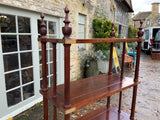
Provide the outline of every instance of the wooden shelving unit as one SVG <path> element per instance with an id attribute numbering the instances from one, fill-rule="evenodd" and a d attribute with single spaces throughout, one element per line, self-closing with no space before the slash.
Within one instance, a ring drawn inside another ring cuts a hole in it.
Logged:
<path id="1" fill-rule="evenodd" d="M 64 38 L 62 39 L 51 39 L 46 37 L 46 32 L 47 34 L 46 27 L 44 21 L 44 16 L 45 15 L 41 14 L 42 21 L 41 19 L 41 37 L 39 40 L 42 44 L 42 61 L 43 83 L 43 88 L 39 91 L 43 95 L 44 115 L 44 120 L 48 120 L 48 101 L 52 102 L 54 106 L 54 120 L 56 120 L 56 107 L 61 108 L 65 115 L 65 120 L 70 120 L 70 113 L 71 113 L 85 106 L 93 103 L 97 101 L 106 97 L 108 98 L 107 105 L 100 108 L 76 120 L 129 120 L 134 120 L 134 116 L 136 100 L 137 90 L 137 86 L 140 82 L 138 80 L 139 69 L 140 55 L 142 38 L 143 34 L 142 29 L 142 22 L 140 22 L 141 26 L 140 26 L 137 39 L 115 39 L 114 27 L 113 23 L 112 26 L 111 39 L 71 39 L 70 37 L 71 31 L 71 27 L 68 26 L 70 22 L 68 18 L 69 9 L 66 6 L 65 10 L 66 16 L 64 21 L 65 25 L 62 29 L 63 30 Z M 70 48 L 71 44 L 84 43 L 106 43 L 106 42 L 110 43 L 110 50 L 109 71 L 107 74 L 103 74 L 83 79 L 72 82 L 70 82 Z M 53 45 L 53 61 L 56 61 L 56 44 L 61 42 L 64 46 L 65 75 L 65 80 L 63 85 L 56 85 L 56 62 L 53 62 L 53 86 L 49 88 L 47 86 L 47 73 L 46 52 L 46 43 L 50 41 Z M 129 78 L 123 76 L 125 47 L 125 42 L 134 42 L 137 41 L 138 43 L 137 55 L 134 79 Z M 121 67 L 121 74 L 119 75 L 112 73 L 112 64 L 113 44 L 116 42 L 123 42 L 122 64 Z M 122 111 L 121 112 L 122 91 L 133 86 L 133 95 L 131 112 L 130 116 Z M 110 96 L 116 93 L 119 93 L 119 108 L 110 107 Z"/>

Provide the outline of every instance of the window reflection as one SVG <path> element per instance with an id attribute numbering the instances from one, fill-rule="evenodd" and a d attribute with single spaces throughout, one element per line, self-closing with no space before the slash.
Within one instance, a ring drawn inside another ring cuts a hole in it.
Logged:
<path id="1" fill-rule="evenodd" d="M 24 100 L 34 95 L 34 86 L 35 85 L 31 84 L 29 85 L 28 85 L 24 87 L 23 88 L 23 98 Z"/>
<path id="2" fill-rule="evenodd" d="M 2 46 L 3 52 L 10 52 L 17 51 L 17 37 L 14 35 L 3 35 L 1 36 L 2 42 Z"/>
<path id="3" fill-rule="evenodd" d="M 22 70 L 22 82 L 23 84 L 33 81 L 33 68 L 29 68 L 29 69 Z"/>
<path id="4" fill-rule="evenodd" d="M 20 46 L 20 50 L 31 50 L 31 36 L 27 35 L 21 35 L 19 36 Z"/>
<path id="5" fill-rule="evenodd" d="M 19 33 L 30 33 L 31 32 L 30 29 L 30 19 L 25 17 L 18 17 L 18 29 Z"/>
<path id="6" fill-rule="evenodd" d="M 16 27 L 15 16 L 11 15 L 2 14 L 0 13 L 1 18 L 3 16 L 5 16 L 6 19 L 4 20 L 1 19 L 0 21 L 1 31 L 3 33 L 16 33 Z"/>
<path id="7" fill-rule="evenodd" d="M 10 55 L 5 55 L 3 56 L 4 64 L 4 68 L 5 72 L 8 71 L 18 69 L 18 54 L 12 54 Z"/>
<path id="8" fill-rule="evenodd" d="M 48 22 L 49 26 L 49 34 L 56 34 L 56 22 L 49 22 L 51 21 Z"/>
<path id="9" fill-rule="evenodd" d="M 9 107 L 18 103 L 21 101 L 21 95 L 20 88 L 17 89 L 7 93 L 7 99 L 8 105 Z"/>
<path id="10" fill-rule="evenodd" d="M 32 53 L 30 52 L 26 52 L 28 53 L 22 53 L 20 54 L 21 60 L 21 67 L 27 67 L 32 65 Z"/>
<path id="11" fill-rule="evenodd" d="M 19 72 L 14 72 L 12 73 L 6 74 L 5 76 L 6 90 L 19 86 L 20 84 Z"/>

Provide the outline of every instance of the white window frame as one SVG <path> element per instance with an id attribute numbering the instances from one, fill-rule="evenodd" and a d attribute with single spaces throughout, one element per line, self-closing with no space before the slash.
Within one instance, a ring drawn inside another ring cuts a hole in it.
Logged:
<path id="1" fill-rule="evenodd" d="M 150 21 L 151 20 L 147 19 L 146 24 L 148 27 L 150 25 Z"/>
<path id="2" fill-rule="evenodd" d="M 8 107 L 7 102 L 6 90 L 5 85 L 5 78 L 3 72 L 4 74 L 4 67 L 0 67 L 0 86 L 1 84 L 0 91 L 0 101 L 1 105 L 0 114 L 0 118 L 1 120 L 5 120 L 20 113 L 20 112 L 24 111 L 42 100 L 42 96 L 39 92 L 40 88 L 40 84 L 39 59 L 39 52 L 38 39 L 37 41 L 38 35 L 38 28 L 37 24 L 35 24 L 39 18 L 40 20 L 40 13 L 26 10 L 16 8 L 3 5 L 0 5 L 0 13 L 19 16 L 25 17 L 29 17 L 30 19 L 31 32 L 32 36 L 31 34 L 32 56 L 33 75 L 34 91 L 34 96 L 33 96 L 30 98 L 26 99 L 26 100 L 15 105 L 10 107 Z M 64 70 L 64 52 L 63 45 L 57 44 L 57 63 L 58 67 L 57 68 L 57 72 L 61 73 L 61 75 L 57 75 L 57 78 L 58 84 L 62 84 L 64 81 L 64 71 L 61 70 Z M 52 21 L 57 23 L 57 36 L 58 38 L 62 38 L 62 33 L 60 28 L 62 27 L 62 18 L 54 17 L 49 15 L 45 15 L 45 20 Z M 3 54 L 6 54 L 2 52 L 2 46 L 1 37 L 0 39 L 0 57 L 1 61 L 0 62 L 0 66 L 4 66 L 3 59 Z"/>
<path id="3" fill-rule="evenodd" d="M 78 38 L 80 38 L 79 35 L 80 24 L 82 26 L 84 26 L 84 38 L 81 39 L 85 39 L 86 37 L 86 15 L 82 14 L 79 13 L 78 16 Z M 86 49 L 86 44 L 78 44 L 78 48 L 81 50 L 82 49 Z M 84 19 L 83 20 L 83 18 L 84 18 Z"/>

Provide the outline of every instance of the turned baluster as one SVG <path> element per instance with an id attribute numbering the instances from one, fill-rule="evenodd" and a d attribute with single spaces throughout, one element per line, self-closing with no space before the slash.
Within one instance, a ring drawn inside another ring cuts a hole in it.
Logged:
<path id="1" fill-rule="evenodd" d="M 123 42 L 123 46 L 122 57 L 121 70 L 121 72 L 120 81 L 124 80 L 123 79 L 124 68 L 124 64 L 125 52 L 125 42 Z M 120 114 L 121 110 L 122 98 L 122 90 L 119 94 L 119 107 L 118 111 Z"/>
<path id="2" fill-rule="evenodd" d="M 43 94 L 46 94 L 48 89 L 47 86 L 47 69 L 46 54 L 46 36 L 47 32 L 46 27 L 44 20 L 44 15 L 42 12 L 41 17 L 41 27 L 40 31 L 41 37 L 42 54 L 42 71 L 43 77 L 42 75 L 43 79 L 43 86 L 41 90 L 42 93 L 43 91 Z M 43 98 L 43 102 L 44 116 L 44 120 L 48 120 L 48 101 L 44 96 Z"/>
<path id="3" fill-rule="evenodd" d="M 138 82 L 139 68 L 140 60 L 141 46 L 141 42 L 138 42 L 137 52 L 136 61 L 136 66 L 135 71 L 134 82 Z M 137 86 L 138 85 L 134 86 L 133 91 L 132 106 L 131 110 L 131 114 L 130 119 L 133 120 L 134 120 L 135 108 L 136 103 L 137 91 Z M 138 34 L 138 39 L 142 39 L 143 33 L 142 29 L 142 25 L 143 23 L 141 19 L 140 24 L 140 26 Z"/>
<path id="4" fill-rule="evenodd" d="M 110 53 L 109 66 L 109 70 L 108 75 L 112 75 L 112 70 L 113 56 L 113 43 L 110 43 Z M 114 39 L 115 37 L 114 27 L 114 23 L 112 23 L 112 30 L 110 34 L 110 38 Z M 107 108 L 109 111 L 110 105 L 110 95 L 107 99 Z"/>
<path id="5" fill-rule="evenodd" d="M 56 56 L 57 58 L 56 53 L 56 43 L 51 44 L 53 45 L 53 67 L 52 65 L 53 69 L 53 98 L 56 98 L 57 96 L 56 90 L 57 82 L 56 69 L 57 65 L 56 67 Z M 54 110 L 53 108 L 54 112 L 53 110 L 53 120 L 56 120 L 57 118 L 57 112 L 56 107 L 57 106 L 53 105 Z"/>
<path id="6" fill-rule="evenodd" d="M 65 64 L 64 62 L 65 68 L 64 67 L 65 71 L 65 75 L 64 90 L 64 108 L 69 108 L 71 107 L 70 100 L 70 48 L 71 44 L 64 44 L 64 58 Z M 73 28 L 69 27 L 69 23 L 70 23 L 68 15 L 69 13 L 69 8 L 66 6 L 64 10 L 66 15 L 65 17 L 64 24 L 65 22 L 65 26 L 62 29 L 63 35 L 64 35 L 63 39 L 70 39 L 71 31 L 72 33 L 72 29 Z M 65 115 L 65 120 L 69 120 L 70 118 L 70 114 L 66 114 L 68 115 Z"/>

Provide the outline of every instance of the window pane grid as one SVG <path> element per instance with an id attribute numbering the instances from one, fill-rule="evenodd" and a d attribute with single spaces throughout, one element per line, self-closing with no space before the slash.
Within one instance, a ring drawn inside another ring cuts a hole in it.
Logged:
<path id="1" fill-rule="evenodd" d="M 31 84 L 35 82 L 33 81 L 28 83 L 21 85 L 23 86 L 19 86 L 9 89 L 10 90 L 6 90 L 6 93 L 10 92 L 19 88 L 21 88 Z"/>
<path id="2" fill-rule="evenodd" d="M 4 72 L 4 75 L 7 74 L 15 72 L 22 70 L 29 69 L 29 68 L 33 68 L 33 66 L 28 66 L 30 67 L 25 67 L 23 68 L 10 71 Z"/>
<path id="3" fill-rule="evenodd" d="M 32 48 L 31 35 L 32 35 L 30 32 L 30 18 L 15 16 L 12 15 L 12 21 L 16 21 L 11 23 L 16 25 L 12 26 L 9 27 L 11 28 L 6 28 L 7 30 L 2 31 L 3 33 L 0 32 L 0 35 L 5 37 L 5 39 L 3 39 L 4 46 L 3 47 L 3 53 L 2 53 L 5 65 L 5 72 L 3 73 L 5 77 L 6 83 L 6 90 L 8 106 L 10 107 L 34 95 L 34 88 L 33 73 L 33 69 L 32 54 Z M 17 67 L 14 66 L 15 60 L 17 61 Z M 30 78 L 28 78 L 29 74 L 28 71 L 31 71 L 32 73 L 30 73 Z M 27 62 L 28 56 L 30 59 L 29 63 Z M 27 88 L 32 88 L 32 91 L 31 91 Z M 10 45 L 8 49 L 6 45 Z M 25 80 L 27 81 L 22 83 L 21 82 Z M 14 43 L 15 46 L 13 46 L 13 41 Z M 29 69 L 32 69 L 32 70 L 27 70 Z M 12 63 L 13 65 L 9 64 Z M 17 59 L 14 58 L 17 57 Z M 18 20 L 19 17 L 19 22 Z M 11 29 L 11 33 L 10 31 Z"/>

